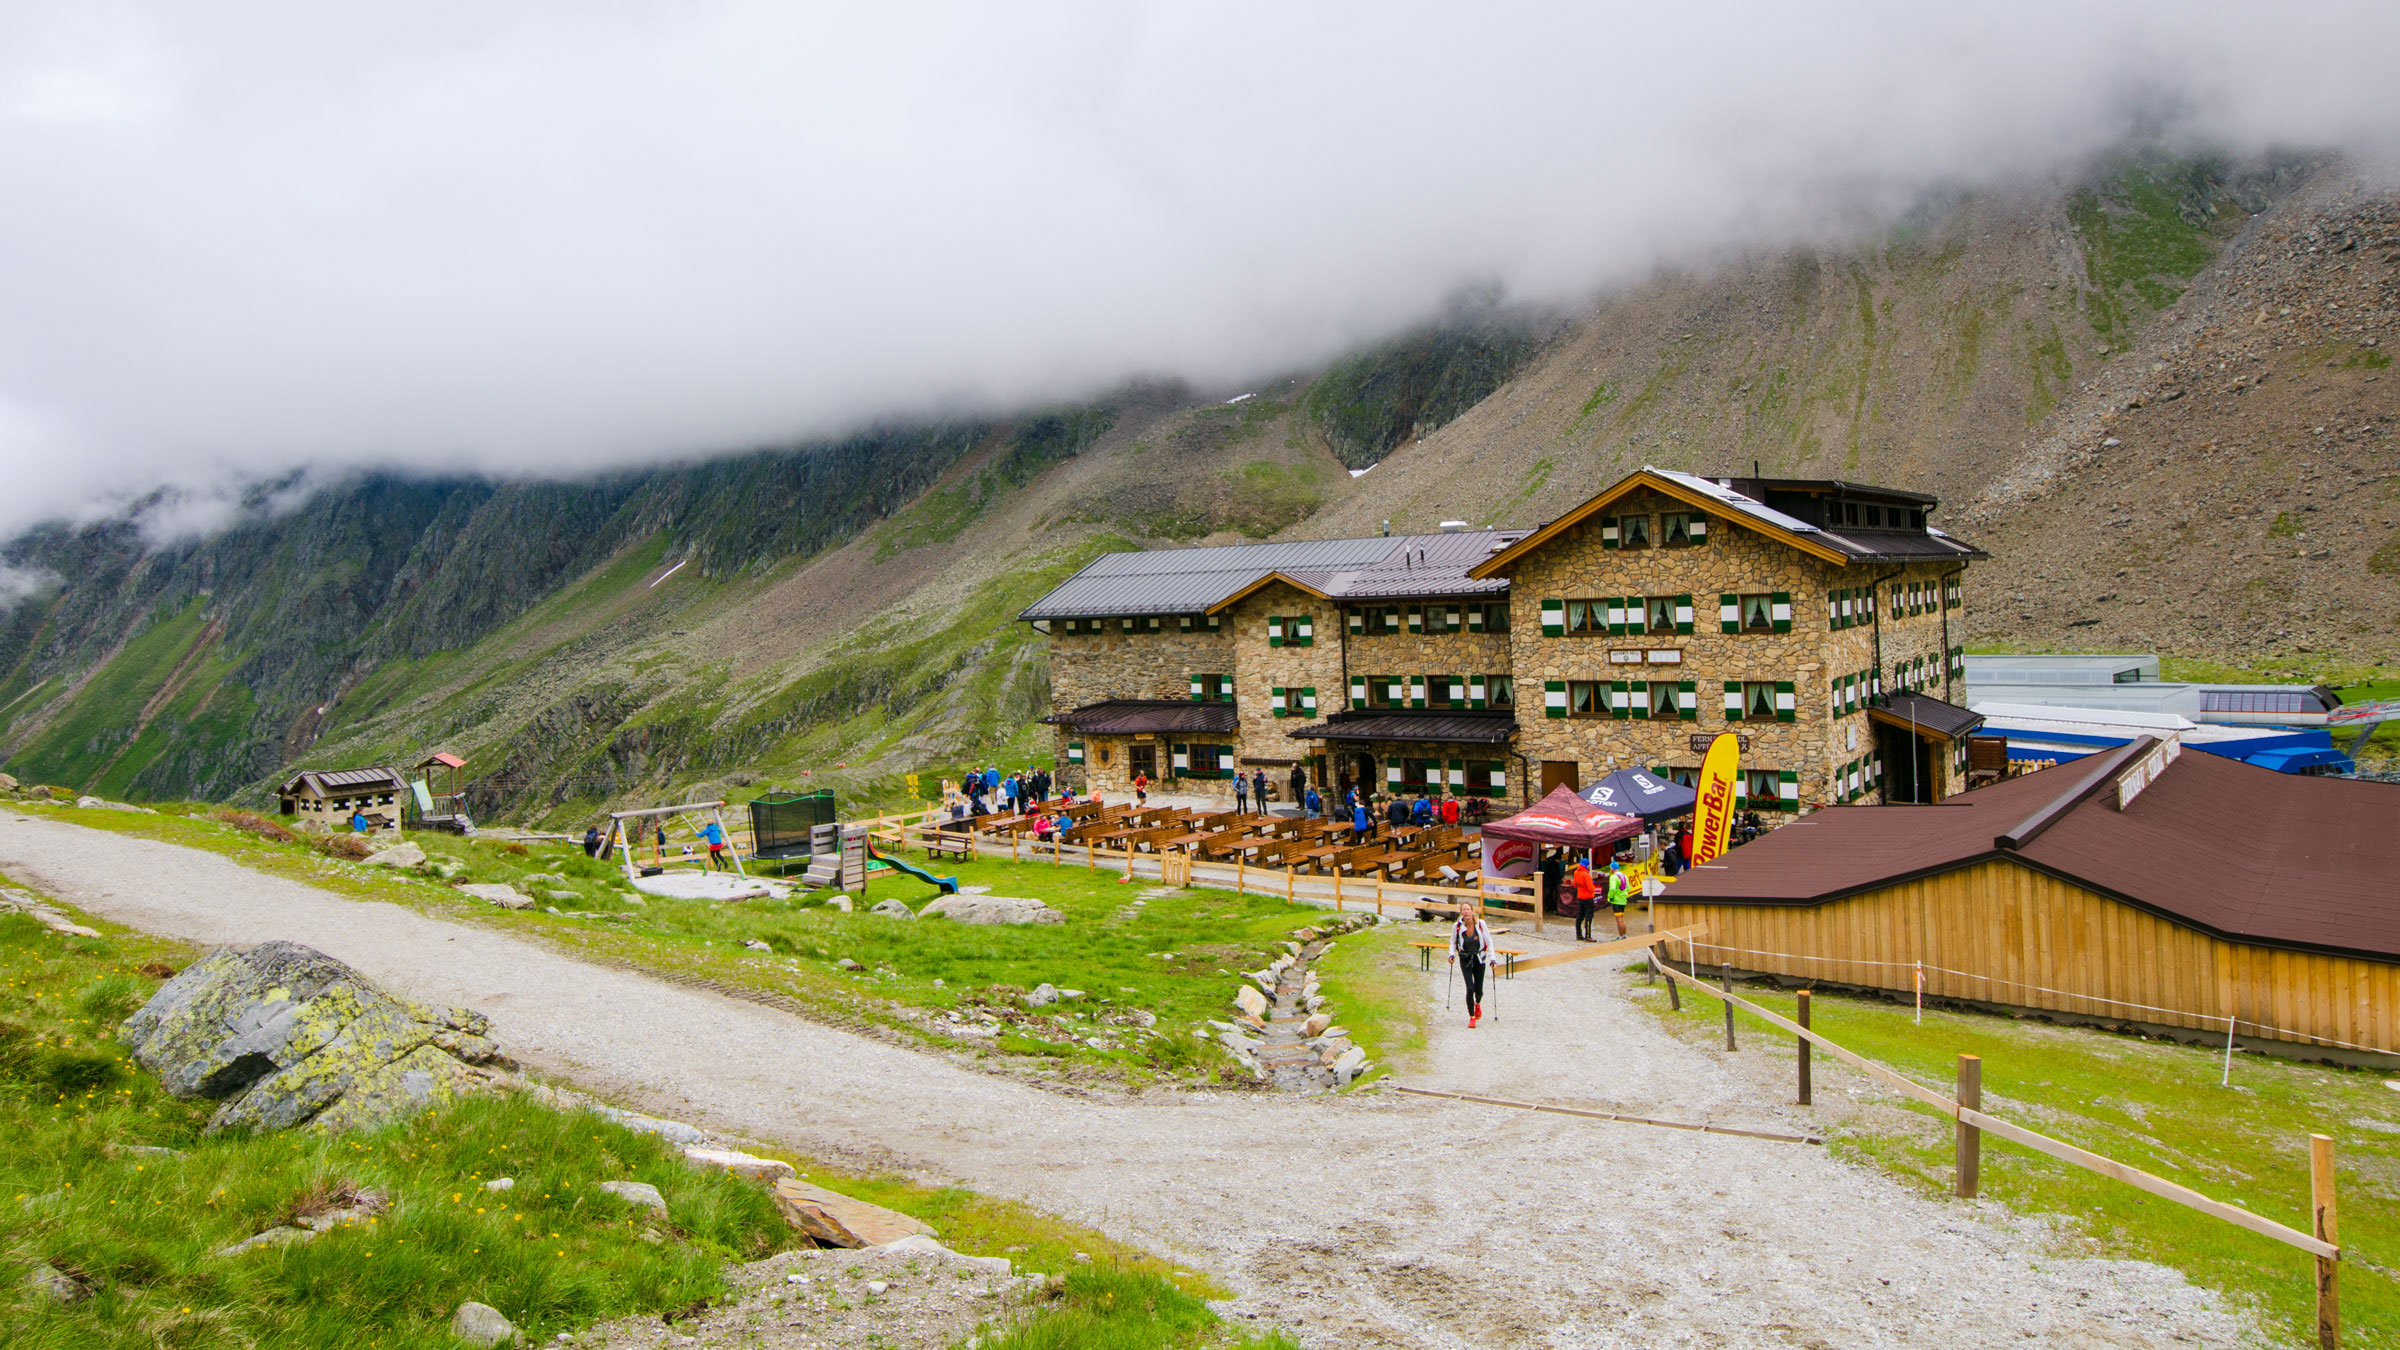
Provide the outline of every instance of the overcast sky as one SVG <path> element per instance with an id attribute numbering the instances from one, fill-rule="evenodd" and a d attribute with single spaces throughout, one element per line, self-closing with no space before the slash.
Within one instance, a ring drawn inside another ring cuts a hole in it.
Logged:
<path id="1" fill-rule="evenodd" d="M 2293 142 L 2383 154 L 2400 128 L 2400 5 L 2221 3 L 1438 4 L 790 3 L 142 3 L 0 0 L 0 531 L 172 482 L 205 492 L 242 477 L 375 464 L 547 474 L 791 440 L 873 418 L 1078 396 L 1140 374 L 1223 382 L 1286 368 L 1422 318 L 1464 286 L 1496 283 L 1515 300 L 1570 303 L 1680 256 L 1813 234 L 1895 210 L 1928 186 L 2058 172 L 2122 137 L 2138 112 L 2177 108 L 2183 132 L 2242 148 Z"/>

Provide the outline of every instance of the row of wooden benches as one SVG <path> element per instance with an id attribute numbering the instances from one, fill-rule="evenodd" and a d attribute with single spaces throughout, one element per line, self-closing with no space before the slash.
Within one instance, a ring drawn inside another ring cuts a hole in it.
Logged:
<path id="1" fill-rule="evenodd" d="M 1346 823 L 1329 819 L 1250 812 L 1196 812 L 1186 808 L 1137 809 L 1086 804 L 1052 813 L 977 817 L 965 823 L 974 833 L 1039 837 L 1043 824 L 1062 815 L 1071 822 L 1053 841 L 1068 846 L 1155 853 L 1186 852 L 1196 859 L 1218 861 L 1239 859 L 1249 865 L 1312 871 L 1322 875 L 1367 875 L 1380 871 L 1394 881 L 1452 882 L 1477 872 L 1480 843 L 1457 826 L 1377 827 L 1377 836 L 1359 843 Z M 965 843 L 938 839 L 927 842 L 929 852 L 966 852 Z"/>

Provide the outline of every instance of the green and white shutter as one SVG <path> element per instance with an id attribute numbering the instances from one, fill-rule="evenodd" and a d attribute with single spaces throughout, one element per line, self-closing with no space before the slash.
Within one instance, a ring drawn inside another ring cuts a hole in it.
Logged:
<path id="1" fill-rule="evenodd" d="M 1465 762 L 1461 759 L 1453 758 L 1448 763 L 1448 787 L 1451 796 L 1464 795 L 1466 777 Z"/>
<path id="2" fill-rule="evenodd" d="M 1421 634 L 1424 630 L 1424 616 L 1422 607 L 1413 605 L 1406 608 L 1406 630 L 1412 634 Z"/>
<path id="3" fill-rule="evenodd" d="M 1651 714 L 1650 699 L 1650 685 L 1645 681 L 1628 681 L 1620 685 L 1627 693 L 1629 716 L 1647 717 Z"/>
<path id="4" fill-rule="evenodd" d="M 1565 680 L 1544 681 L 1544 699 L 1545 717 L 1553 719 L 1566 718 L 1569 714 L 1567 686 Z"/>
<path id="5" fill-rule="evenodd" d="M 1629 681 L 1612 681 L 1607 684 L 1608 694 L 1609 715 L 1615 719 L 1624 719 L 1630 717 L 1631 695 Z"/>
<path id="6" fill-rule="evenodd" d="M 1793 616 L 1791 594 L 1786 592 L 1772 592 L 1770 598 L 1772 626 L 1775 633 L 1787 633 L 1791 631 Z"/>
<path id="7" fill-rule="evenodd" d="M 1286 687 L 1275 686 L 1270 689 L 1269 707 L 1273 717 L 1280 718 L 1287 716 Z"/>
<path id="8" fill-rule="evenodd" d="M 1796 691 L 1794 681 L 1776 681 L 1775 688 L 1776 719 L 1780 722 L 1796 722 Z"/>
<path id="9" fill-rule="evenodd" d="M 1743 684 L 1737 680 L 1728 680 L 1723 682 L 1724 717 L 1728 721 L 1740 721 L 1743 717 Z"/>
<path id="10" fill-rule="evenodd" d="M 1287 645 L 1304 646 L 1313 646 L 1313 615 L 1303 615 L 1287 618 Z"/>
<path id="11" fill-rule="evenodd" d="M 1705 543 L 1708 536 L 1708 519 L 1703 513 L 1694 512 L 1690 516 L 1688 523 L 1688 537 L 1694 545 Z"/>
<path id="12" fill-rule="evenodd" d="M 1678 682 L 1677 703 L 1680 720 L 1691 721 L 1698 721 L 1697 700 L 1697 681 L 1688 679 Z"/>
<path id="13" fill-rule="evenodd" d="M 1620 521 L 1617 516 L 1608 516 L 1600 518 L 1600 532 L 1603 549 L 1615 549 L 1621 547 Z"/>
<path id="14" fill-rule="evenodd" d="M 1365 636 L 1365 616 L 1361 611 L 1353 609 L 1348 612 L 1346 620 L 1347 632 L 1353 636 Z"/>
<path id="15" fill-rule="evenodd" d="M 1351 676 L 1349 688 L 1349 704 L 1354 709 L 1367 707 L 1369 703 L 1368 683 L 1369 677 L 1362 675 Z"/>
<path id="16" fill-rule="evenodd" d="M 1565 619 L 1564 600 L 1555 598 L 1541 600 L 1541 632 L 1543 637 L 1559 637 L 1565 634 Z"/>
<path id="17" fill-rule="evenodd" d="M 1608 630 L 1611 635 L 1624 635 L 1628 630 L 1628 617 L 1624 597 L 1608 597 L 1599 603 L 1604 606 Z"/>
<path id="18" fill-rule="evenodd" d="M 1082 764 L 1085 760 L 1085 746 L 1083 742 L 1077 741 L 1070 741 L 1067 747 L 1068 763 L 1073 764 Z"/>
<path id="19" fill-rule="evenodd" d="M 1280 616 L 1270 616 L 1266 619 L 1268 644 L 1272 648 L 1285 646 L 1285 619 Z"/>
<path id="20" fill-rule="evenodd" d="M 1297 711 L 1300 716 L 1315 717 L 1318 711 L 1317 692 L 1315 687 L 1301 687 L 1297 692 Z"/>
<path id="21" fill-rule="evenodd" d="M 1396 789 L 1402 786 L 1405 782 L 1403 765 L 1396 761 L 1386 761 L 1387 784 Z"/>
<path id="22" fill-rule="evenodd" d="M 1688 635 L 1694 633 L 1695 623 L 1694 595 L 1689 594 L 1681 594 L 1674 597 L 1675 632 L 1679 635 Z"/>
<path id="23" fill-rule="evenodd" d="M 1484 709 L 1487 705 L 1487 676 L 1477 675 L 1469 677 L 1466 685 L 1468 705 L 1473 709 Z"/>
<path id="24" fill-rule="evenodd" d="M 1468 606 L 1464 613 L 1466 630 L 1471 633 L 1480 633 L 1486 631 L 1484 606 L 1478 604 Z"/>
<path id="25" fill-rule="evenodd" d="M 1171 747 L 1172 754 L 1171 761 L 1172 772 L 1179 775 L 1188 773 L 1190 766 L 1189 746 L 1182 744 L 1176 744 Z"/>
<path id="26" fill-rule="evenodd" d="M 1720 593 L 1720 633 L 1732 634 L 1741 632 L 1739 595 L 1730 593 Z"/>
<path id="27" fill-rule="evenodd" d="M 1491 761 L 1488 767 L 1491 789 L 1496 793 L 1504 793 L 1508 788 L 1505 761 Z"/>
<path id="28" fill-rule="evenodd" d="M 1414 709 L 1422 709 L 1427 706 L 1428 686 L 1429 677 L 1421 674 L 1409 677 L 1408 706 Z"/>
<path id="29" fill-rule="evenodd" d="M 1788 813 L 1797 813 L 1799 806 L 1799 792 L 1796 771 L 1783 770 L 1777 772 L 1778 788 L 1778 800 L 1776 809 Z"/>
<path id="30" fill-rule="evenodd" d="M 1204 701 L 1205 697 L 1203 678 L 1199 675 L 1195 674 L 1189 677 L 1190 696 L 1192 701 Z"/>
<path id="31" fill-rule="evenodd" d="M 1394 676 L 1379 677 L 1386 686 L 1386 699 L 1389 704 L 1396 706 L 1406 706 L 1407 698 L 1407 685 L 1404 677 Z"/>
<path id="32" fill-rule="evenodd" d="M 1446 690 L 1446 701 L 1453 706 L 1465 705 L 1469 698 L 1469 685 L 1459 676 L 1442 676 L 1442 680 Z"/>

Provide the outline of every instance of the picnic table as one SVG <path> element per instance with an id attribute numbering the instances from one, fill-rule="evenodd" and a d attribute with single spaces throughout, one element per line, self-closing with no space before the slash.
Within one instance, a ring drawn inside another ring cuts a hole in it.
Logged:
<path id="1" fill-rule="evenodd" d="M 1447 939 L 1438 941 L 1418 939 L 1409 944 L 1420 951 L 1420 969 L 1430 971 L 1430 957 L 1434 951 L 1447 951 L 1450 945 Z M 1513 978 L 1517 959 L 1527 954 L 1525 949 L 1513 949 L 1494 945 L 1494 954 L 1500 958 L 1503 978 Z"/>

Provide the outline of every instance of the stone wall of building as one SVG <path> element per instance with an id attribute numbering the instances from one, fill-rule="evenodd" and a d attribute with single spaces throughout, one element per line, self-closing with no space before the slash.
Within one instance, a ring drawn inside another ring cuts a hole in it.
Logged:
<path id="1" fill-rule="evenodd" d="M 1063 712 L 1109 699 L 1187 699 L 1192 674 L 1235 676 L 1234 639 L 1229 631 L 1206 632 L 1201 619 L 1191 619 L 1194 631 L 1183 631 L 1184 618 L 1158 618 L 1159 632 L 1141 629 L 1127 634 L 1120 620 L 1106 620 L 1103 634 L 1064 634 L 1054 629 L 1049 642 L 1053 712 Z"/>
<path id="2" fill-rule="evenodd" d="M 1307 755 L 1308 747 L 1287 733 L 1344 706 L 1339 607 L 1276 581 L 1236 604 L 1224 616 L 1233 645 L 1239 717 L 1237 760 L 1268 767 L 1271 780 L 1287 779 L 1290 763 Z M 1301 704 L 1301 690 L 1314 689 L 1317 710 L 1312 716 Z M 1285 689 L 1285 714 L 1277 717 L 1273 704 L 1273 690 Z M 1270 621 L 1282 621 L 1284 637 L 1280 644 L 1270 641 Z M 1302 619 L 1308 624 L 1306 644 L 1298 640 Z"/>

